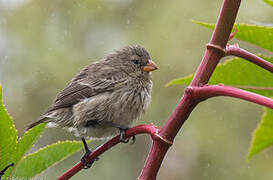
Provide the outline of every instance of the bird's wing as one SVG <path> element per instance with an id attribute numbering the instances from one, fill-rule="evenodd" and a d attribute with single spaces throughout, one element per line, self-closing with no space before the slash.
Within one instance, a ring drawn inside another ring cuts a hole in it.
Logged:
<path id="1" fill-rule="evenodd" d="M 82 70 L 80 74 L 79 74 L 73 79 L 72 80 L 66 88 L 61 91 L 54 101 L 54 102 L 51 107 L 50 107 L 46 113 L 61 108 L 70 107 L 77 103 L 86 98 L 89 98 L 98 94 L 101 93 L 112 91 L 121 87 L 126 83 L 126 78 L 124 78 L 120 76 L 120 72 L 116 71 L 112 71 L 108 69 L 105 71 L 111 71 L 111 73 L 110 73 L 105 72 L 103 76 L 97 76 L 99 75 L 93 76 L 89 74 L 92 73 L 92 66 L 91 69 L 86 68 Z M 114 78 L 112 77 L 121 77 L 119 78 Z M 103 74 L 103 71 L 99 71 L 102 72 Z M 99 69 L 102 70 L 104 69 Z"/>

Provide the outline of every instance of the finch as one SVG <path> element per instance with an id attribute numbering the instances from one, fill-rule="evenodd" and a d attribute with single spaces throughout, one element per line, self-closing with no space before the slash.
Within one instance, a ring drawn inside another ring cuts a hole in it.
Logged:
<path id="1" fill-rule="evenodd" d="M 27 126 L 26 131 L 41 123 L 49 123 L 49 126 L 53 126 L 67 129 L 82 138 L 86 151 L 90 153 L 84 138 L 93 139 L 103 139 L 112 137 L 120 132 L 121 133 L 120 140 L 123 142 L 128 142 L 123 137 L 126 129 L 134 123 L 148 107 L 151 101 L 152 81 L 151 72 L 157 69 L 156 65 L 151 59 L 150 55 L 144 47 L 138 45 L 134 46 L 127 46 L 116 50 L 99 61 L 90 64 L 83 68 L 56 97 L 53 103 L 45 113 L 35 122 Z"/>

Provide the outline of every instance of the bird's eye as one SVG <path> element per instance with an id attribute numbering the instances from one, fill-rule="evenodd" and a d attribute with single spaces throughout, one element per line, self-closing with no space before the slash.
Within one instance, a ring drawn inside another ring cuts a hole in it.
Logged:
<path id="1" fill-rule="evenodd" d="M 139 60 L 133 60 L 134 65 L 135 64 L 139 64 Z"/>

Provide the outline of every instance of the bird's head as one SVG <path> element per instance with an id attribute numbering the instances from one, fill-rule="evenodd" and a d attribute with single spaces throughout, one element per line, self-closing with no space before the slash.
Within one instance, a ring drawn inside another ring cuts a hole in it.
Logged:
<path id="1" fill-rule="evenodd" d="M 152 61 L 150 56 L 146 49 L 139 45 L 135 45 L 137 46 L 127 46 L 116 50 L 111 54 L 106 57 L 106 61 L 111 61 L 112 65 L 127 73 L 131 76 L 138 77 L 146 76 L 150 76 L 150 72 L 154 71 L 154 70 L 158 69 L 156 64 Z"/>

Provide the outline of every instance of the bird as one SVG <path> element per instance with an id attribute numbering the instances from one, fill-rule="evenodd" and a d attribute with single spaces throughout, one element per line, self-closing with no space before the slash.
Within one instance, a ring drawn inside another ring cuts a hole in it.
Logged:
<path id="1" fill-rule="evenodd" d="M 151 101 L 152 84 L 152 79 L 151 72 L 158 69 L 157 65 L 153 62 L 149 53 L 143 46 L 137 45 L 133 46 L 126 46 L 115 50 L 111 53 L 107 55 L 102 59 L 86 66 L 79 72 L 57 96 L 51 106 L 37 120 L 26 127 L 26 131 L 42 123 L 48 123 L 48 127 L 55 127 L 64 128 L 71 132 L 76 136 L 81 137 L 86 153 L 81 159 L 87 169 L 92 165 L 85 162 L 85 158 L 92 152 L 88 147 L 85 138 L 95 140 L 99 140 L 108 139 L 120 133 L 120 141 L 126 144 L 129 140 L 124 138 L 125 132 L 132 124 L 138 120 L 148 107 Z M 133 136 L 133 141 L 136 139 Z"/>

